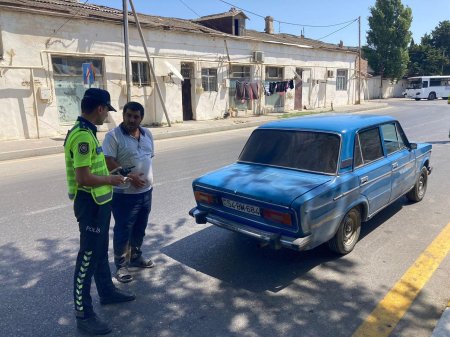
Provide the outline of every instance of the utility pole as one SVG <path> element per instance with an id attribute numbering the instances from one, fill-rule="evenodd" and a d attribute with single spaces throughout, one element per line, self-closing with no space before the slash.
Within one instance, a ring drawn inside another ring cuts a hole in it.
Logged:
<path id="1" fill-rule="evenodd" d="M 134 16 L 135 21 L 141 40 L 146 56 L 149 66 L 151 74 L 154 80 L 158 95 L 160 99 L 163 110 L 169 127 L 171 127 L 171 123 L 168 114 L 164 99 L 162 95 L 160 87 L 153 67 L 149 54 L 145 40 L 139 20 L 133 2 L 133 0 L 129 0 L 130 5 Z"/>
<path id="2" fill-rule="evenodd" d="M 357 104 L 361 104 L 361 16 L 359 16 L 358 19 L 358 38 L 359 42 L 358 53 L 358 86 L 357 91 L 358 95 L 357 100 Z"/>
<path id="3" fill-rule="evenodd" d="M 131 93 L 130 72 L 129 47 L 128 21 L 128 2 L 127 0 L 123 0 L 123 15 L 124 35 L 125 57 L 125 64 L 126 84 L 127 102 L 131 102 Z"/>

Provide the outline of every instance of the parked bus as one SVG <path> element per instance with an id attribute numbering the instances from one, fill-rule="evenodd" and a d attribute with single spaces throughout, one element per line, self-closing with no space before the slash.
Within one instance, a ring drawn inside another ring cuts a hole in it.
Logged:
<path id="1" fill-rule="evenodd" d="M 408 84 L 404 93 L 403 93 L 405 97 L 412 98 L 416 100 L 424 99 L 433 100 L 437 98 L 441 98 L 446 99 L 450 96 L 450 75 L 443 76 L 420 76 L 408 78 Z"/>

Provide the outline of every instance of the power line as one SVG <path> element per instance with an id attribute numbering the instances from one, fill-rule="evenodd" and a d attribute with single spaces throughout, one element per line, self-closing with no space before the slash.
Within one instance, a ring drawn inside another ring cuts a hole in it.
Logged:
<path id="1" fill-rule="evenodd" d="M 350 23 L 343 27 L 339 29 L 338 29 L 331 33 L 316 40 L 321 40 L 332 35 L 337 32 L 343 29 L 344 29 L 349 26 L 353 23 L 357 21 L 359 19 L 355 19 L 350 22 Z"/>
<path id="2" fill-rule="evenodd" d="M 201 17 L 201 15 L 199 14 L 185 3 L 183 0 L 179 0 L 182 4 L 195 14 L 199 17 Z"/>
<path id="3" fill-rule="evenodd" d="M 280 24 L 292 25 L 297 26 L 305 27 L 320 28 L 324 28 L 338 26 L 345 24 L 352 23 L 358 19 L 353 19 L 345 22 L 327 25 L 310 25 L 298 23 L 292 23 L 274 19 L 274 21 L 279 23 Z M 218 0 L 224 3 L 239 9 L 243 11 L 259 17 L 264 19 L 266 17 L 248 10 L 244 9 L 233 4 L 223 0 Z"/>
<path id="4" fill-rule="evenodd" d="M 68 19 L 55 31 L 54 32 L 53 36 L 56 35 L 57 32 L 66 24 L 71 20 L 82 10 L 84 5 L 86 5 L 89 0 L 87 0 L 80 6 L 79 10 Z"/>

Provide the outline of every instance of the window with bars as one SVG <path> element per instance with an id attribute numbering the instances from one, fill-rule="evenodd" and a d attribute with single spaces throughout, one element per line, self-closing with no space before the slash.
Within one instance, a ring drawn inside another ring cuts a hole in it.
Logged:
<path id="1" fill-rule="evenodd" d="M 151 84 L 149 73 L 149 67 L 148 62 L 131 62 L 132 68 L 132 84 L 139 87 L 144 86 L 150 86 Z"/>
<path id="2" fill-rule="evenodd" d="M 266 67 L 266 80 L 269 79 L 279 80 L 283 78 L 283 68 L 277 67 Z"/>
<path id="3" fill-rule="evenodd" d="M 202 86 L 204 91 L 217 91 L 217 69 L 213 68 L 202 68 Z"/>
<path id="4" fill-rule="evenodd" d="M 231 78 L 250 78 L 250 66 L 241 66 L 233 65 L 231 68 Z"/>
<path id="5" fill-rule="evenodd" d="M 347 90 L 348 76 L 348 70 L 342 69 L 338 69 L 336 73 L 336 90 L 339 91 L 345 91 Z"/>

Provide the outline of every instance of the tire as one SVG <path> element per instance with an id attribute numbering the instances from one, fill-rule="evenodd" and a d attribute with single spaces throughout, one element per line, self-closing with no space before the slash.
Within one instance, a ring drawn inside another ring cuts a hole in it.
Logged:
<path id="1" fill-rule="evenodd" d="M 350 253 L 353 249 L 357 242 L 359 238 L 361 229 L 361 213 L 359 208 L 353 208 L 344 216 L 335 235 L 332 239 L 328 241 L 328 245 L 331 250 L 339 254 L 344 255 Z"/>
<path id="2" fill-rule="evenodd" d="M 416 101 L 420 101 L 420 98 L 415 98 Z"/>
<path id="3" fill-rule="evenodd" d="M 417 202 L 421 201 L 424 198 L 427 187 L 428 173 L 428 171 L 426 167 L 422 167 L 422 169 L 418 178 L 414 186 L 406 195 L 406 196 L 410 201 Z"/>
<path id="4" fill-rule="evenodd" d="M 428 100 L 432 100 L 436 99 L 436 94 L 433 92 L 431 92 L 428 97 Z"/>

